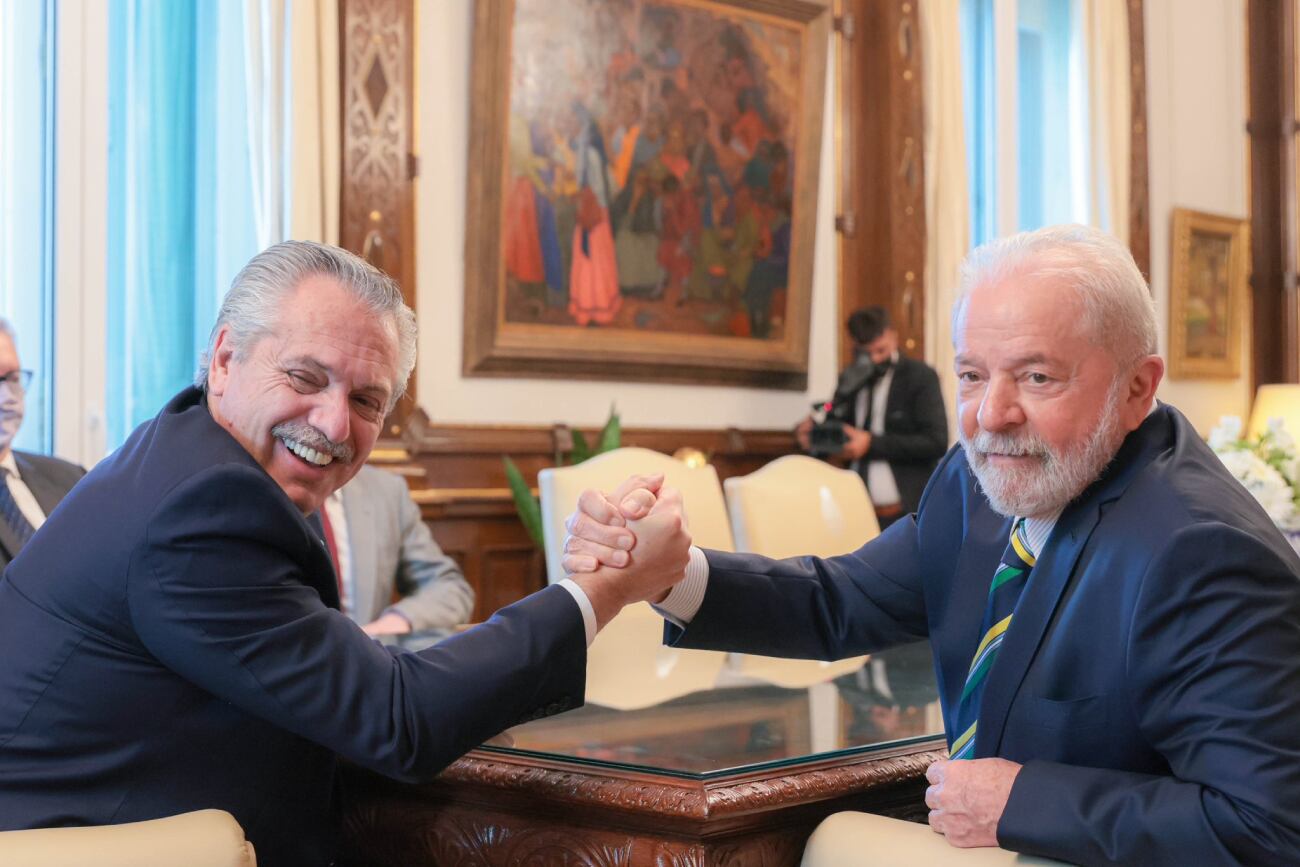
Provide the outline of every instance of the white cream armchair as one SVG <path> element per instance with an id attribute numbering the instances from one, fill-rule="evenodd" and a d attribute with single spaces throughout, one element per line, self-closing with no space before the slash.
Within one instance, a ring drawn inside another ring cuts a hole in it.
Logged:
<path id="1" fill-rule="evenodd" d="M 0 832 L 0 864 L 27 867 L 188 867 L 257 867 L 252 844 L 246 840 L 242 828 L 229 813 L 219 810 L 202 810 L 160 819 L 116 825 Z"/>

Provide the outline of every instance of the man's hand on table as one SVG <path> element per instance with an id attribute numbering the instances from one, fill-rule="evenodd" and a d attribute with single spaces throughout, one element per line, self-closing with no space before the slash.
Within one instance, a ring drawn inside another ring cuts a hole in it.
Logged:
<path id="1" fill-rule="evenodd" d="M 684 575 L 692 537 L 687 530 L 679 492 L 663 486 L 662 475 L 631 477 L 609 495 L 589 489 L 580 496 L 577 511 L 566 520 L 567 536 L 561 563 L 566 573 L 583 589 L 595 610 L 598 627 L 602 627 L 625 605 L 641 601 L 660 602 Z"/>
<path id="2" fill-rule="evenodd" d="M 997 826 L 1004 811 L 1015 779 L 1022 765 L 999 758 L 954 761 L 940 760 L 929 766 L 926 777 L 931 784 L 925 792 L 925 803 L 930 808 L 929 823 L 934 831 L 944 835 L 953 846 L 964 847 L 998 846 Z"/>

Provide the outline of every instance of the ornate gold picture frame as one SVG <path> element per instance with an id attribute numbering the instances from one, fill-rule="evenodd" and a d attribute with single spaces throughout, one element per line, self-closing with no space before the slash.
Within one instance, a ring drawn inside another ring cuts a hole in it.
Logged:
<path id="1" fill-rule="evenodd" d="M 1169 325 L 1169 375 L 1174 379 L 1235 378 L 1242 374 L 1242 330 L 1245 319 L 1250 250 L 1248 221 L 1176 207 L 1172 217 Z"/>
<path id="2" fill-rule="evenodd" d="M 807 379 L 815 221 L 831 11 L 823 0 L 481 0 L 475 4 L 474 64 L 471 96 L 463 370 L 466 375 L 622 379 L 803 389 Z"/>

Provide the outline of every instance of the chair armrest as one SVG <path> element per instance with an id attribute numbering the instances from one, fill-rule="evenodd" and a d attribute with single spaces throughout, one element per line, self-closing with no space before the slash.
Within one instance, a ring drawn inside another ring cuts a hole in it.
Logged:
<path id="1" fill-rule="evenodd" d="M 0 832 L 0 864 L 21 864 L 25 867 L 190 867 L 257 867 L 252 844 L 245 839 L 243 830 L 229 813 L 219 810 L 202 810 L 161 819 L 116 825 Z"/>

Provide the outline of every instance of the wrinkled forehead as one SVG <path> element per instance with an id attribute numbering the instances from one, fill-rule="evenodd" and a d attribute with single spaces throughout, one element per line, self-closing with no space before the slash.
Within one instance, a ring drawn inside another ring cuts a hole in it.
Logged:
<path id="1" fill-rule="evenodd" d="M 968 335 L 978 332 L 994 330 L 1006 333 L 1038 334 L 1060 338 L 1089 339 L 1088 326 L 1081 301 L 1076 290 L 1059 278 L 1029 271 L 986 280 L 972 286 L 958 302 L 953 331 L 954 344 L 960 345 Z"/>
<path id="2" fill-rule="evenodd" d="M 0 331 L 0 373 L 6 373 L 19 367 L 20 363 L 15 342 L 8 333 Z"/>

